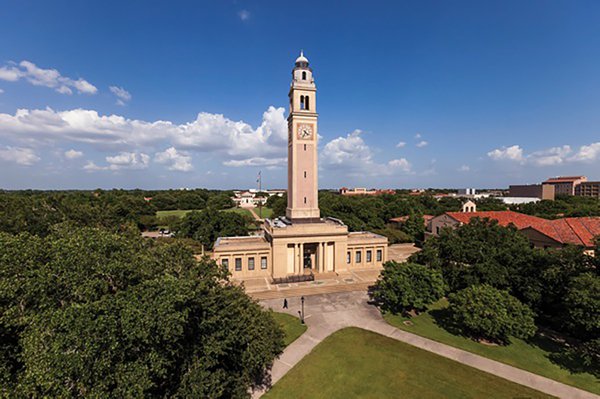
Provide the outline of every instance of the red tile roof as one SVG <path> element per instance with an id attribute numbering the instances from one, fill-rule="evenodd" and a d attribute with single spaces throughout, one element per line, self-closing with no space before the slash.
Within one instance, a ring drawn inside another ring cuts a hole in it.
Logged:
<path id="1" fill-rule="evenodd" d="M 588 247 L 593 247 L 595 237 L 600 235 L 600 217 L 591 217 L 565 218 L 553 220 L 549 220 L 512 211 L 491 211 L 489 212 L 472 212 L 468 213 L 456 212 L 447 212 L 446 214 L 461 223 L 469 223 L 472 218 L 488 218 L 497 221 L 499 225 L 504 226 L 514 225 L 519 230 L 530 228 L 539 232 L 562 244 L 571 244 Z"/>

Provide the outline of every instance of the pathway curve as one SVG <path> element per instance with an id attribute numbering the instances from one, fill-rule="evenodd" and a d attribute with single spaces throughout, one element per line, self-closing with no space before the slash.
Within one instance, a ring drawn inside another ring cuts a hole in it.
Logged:
<path id="1" fill-rule="evenodd" d="M 579 399 L 600 399 L 600 396 L 579 389 L 466 351 L 400 330 L 386 323 L 377 308 L 369 304 L 367 293 L 363 291 L 307 296 L 305 300 L 305 320 L 308 327 L 306 332 L 286 348 L 281 356 L 275 361 L 271 373 L 272 385 L 279 380 L 320 342 L 335 331 L 350 326 L 362 328 L 406 343 L 511 381 L 560 398 Z M 264 306 L 279 312 L 284 311 L 297 317 L 301 304 L 300 298 L 288 298 L 289 309 L 283 311 L 281 299 L 266 300 L 261 302 Z M 259 398 L 264 392 L 258 391 L 253 393 L 253 398 Z"/>

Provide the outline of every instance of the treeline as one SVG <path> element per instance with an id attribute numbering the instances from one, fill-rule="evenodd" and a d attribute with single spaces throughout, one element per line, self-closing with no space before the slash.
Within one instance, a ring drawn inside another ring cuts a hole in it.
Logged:
<path id="1" fill-rule="evenodd" d="M 230 198 L 231 192 L 198 189 L 196 190 L 169 190 L 159 191 L 125 190 L 65 191 L 0 191 L 0 230 L 14 234 L 24 232 L 42 236 L 49 234 L 52 226 L 61 223 L 69 223 L 76 226 L 102 227 L 114 231 L 119 231 L 132 224 L 140 229 L 156 228 L 160 221 L 155 217 L 156 211 L 178 209 L 226 209 L 234 205 Z"/>
<path id="2" fill-rule="evenodd" d="M 600 199 L 591 197 L 569 196 L 557 196 L 554 201 L 545 200 L 535 203 L 510 206 L 512 210 L 539 217 L 550 219 L 566 217 L 600 216 Z"/>
<path id="3" fill-rule="evenodd" d="M 348 226 L 350 231 L 360 231 L 369 230 L 387 236 L 391 243 L 420 241 L 423 237 L 424 227 L 423 215 L 432 215 L 436 216 L 447 212 L 460 210 L 464 200 L 456 197 L 444 197 L 438 200 L 430 193 L 419 195 L 411 195 L 407 192 L 402 192 L 377 196 L 344 196 L 327 191 L 319 191 L 319 205 L 322 217 L 332 217 L 340 219 Z M 494 198 L 476 199 L 478 210 L 486 211 L 499 210 L 506 210 L 507 206 L 499 200 Z M 270 197 L 266 205 L 274 210 L 274 216 L 284 216 L 288 197 Z M 400 216 L 410 216 L 409 220 L 399 228 L 390 225 L 390 219 Z"/>

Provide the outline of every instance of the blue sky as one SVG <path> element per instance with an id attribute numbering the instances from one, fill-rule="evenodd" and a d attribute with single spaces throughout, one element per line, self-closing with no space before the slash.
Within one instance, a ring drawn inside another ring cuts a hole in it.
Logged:
<path id="1" fill-rule="evenodd" d="M 266 187 L 285 187 L 285 147 L 288 92 L 294 59 L 303 48 L 313 68 L 318 89 L 321 187 L 357 186 L 407 188 L 414 187 L 504 187 L 512 183 L 534 183 L 553 175 L 582 174 L 600 180 L 600 3 L 596 1 L 410 2 L 154 1 L 2 1 L 0 15 L 0 188 L 167 188 L 190 187 L 231 188 L 253 187 L 259 169 Z"/>

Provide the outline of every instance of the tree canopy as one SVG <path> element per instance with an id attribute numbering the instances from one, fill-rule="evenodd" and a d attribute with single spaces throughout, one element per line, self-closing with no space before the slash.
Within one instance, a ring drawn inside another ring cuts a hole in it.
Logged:
<path id="1" fill-rule="evenodd" d="M 267 369 L 283 347 L 283 335 L 273 318 L 239 288 L 230 283 L 226 272 L 211 261 L 197 262 L 185 245 L 167 244 L 90 228 L 66 228 L 58 225 L 45 237 L 0 233 L 0 343 L 0 395 L 10 397 L 248 397 L 249 388 L 263 384 Z"/>

